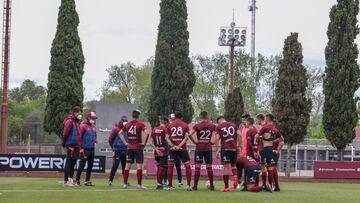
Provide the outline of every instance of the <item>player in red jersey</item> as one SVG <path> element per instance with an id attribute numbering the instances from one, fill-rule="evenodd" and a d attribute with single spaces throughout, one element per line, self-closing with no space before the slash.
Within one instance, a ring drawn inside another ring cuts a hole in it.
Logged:
<path id="1" fill-rule="evenodd" d="M 142 170 L 144 158 L 143 149 L 146 143 L 142 142 L 142 136 L 146 134 L 146 128 L 143 123 L 139 121 L 140 115 L 141 114 L 139 110 L 134 110 L 132 113 L 133 120 L 127 123 L 124 127 L 119 133 L 120 138 L 128 147 L 127 162 L 125 167 L 124 176 L 124 189 L 128 188 L 128 182 L 129 172 L 132 164 L 136 162 L 137 166 L 137 179 L 138 183 L 137 188 L 140 189 L 147 189 L 142 184 Z M 126 132 L 128 136 L 128 141 L 126 141 L 125 136 Z"/>
<path id="2" fill-rule="evenodd" d="M 210 190 L 214 190 L 214 186 L 213 181 L 214 177 L 212 167 L 212 146 L 215 141 L 213 136 L 216 126 L 208 120 L 208 114 L 205 110 L 200 113 L 200 118 L 201 120 L 198 124 L 194 125 L 192 130 L 191 130 L 189 138 L 196 144 L 195 155 L 195 170 L 194 183 L 193 190 L 197 190 L 200 175 L 201 165 L 205 159 L 206 167 L 210 184 Z M 196 140 L 192 137 L 196 132 Z"/>
<path id="3" fill-rule="evenodd" d="M 256 138 L 258 146 L 258 150 L 256 154 L 255 155 L 255 159 L 259 161 L 261 169 L 261 173 L 262 185 L 264 190 L 266 189 L 267 175 L 267 173 L 265 163 L 263 163 L 260 159 L 260 154 L 262 153 L 264 146 L 263 148 L 263 144 L 262 137 L 256 136 Z M 265 118 L 264 114 L 260 114 L 256 115 L 256 124 L 260 126 L 261 129 L 266 123 L 265 120 Z"/>
<path id="4" fill-rule="evenodd" d="M 174 163 L 174 165 L 176 169 L 178 180 L 178 187 L 181 188 L 183 186 L 182 179 L 181 160 L 179 160 L 176 156 L 173 161 Z M 171 113 L 171 115 L 170 113 L 168 117 L 169 121 L 169 125 L 170 124 L 174 121 L 175 121 L 176 117 L 175 119 L 175 113 Z"/>
<path id="5" fill-rule="evenodd" d="M 245 173 L 246 177 L 245 182 L 245 187 L 248 189 L 245 191 L 255 192 L 259 192 L 263 189 L 261 185 L 260 187 L 258 184 L 258 175 L 260 174 L 261 170 L 261 169 L 258 162 L 256 160 L 249 156 L 243 157 L 244 156 L 240 156 L 237 160 L 237 165 L 239 165 L 245 169 Z M 265 187 L 270 188 L 270 186 L 268 183 Z M 269 189 L 268 191 L 272 192 L 273 191 Z"/>
<path id="6" fill-rule="evenodd" d="M 280 132 L 276 127 L 274 127 L 272 123 L 275 117 L 271 114 L 267 114 L 265 118 L 265 124 L 260 130 L 257 136 L 258 137 L 262 137 L 262 141 L 264 147 L 260 154 L 261 160 L 261 162 L 265 164 L 268 175 L 268 181 L 271 187 L 270 186 L 271 191 L 273 189 L 274 177 L 274 169 L 276 166 L 276 160 L 273 145 L 276 142 L 284 142 L 283 137 Z"/>
<path id="7" fill-rule="evenodd" d="M 254 159 L 256 159 L 255 157 L 258 151 L 258 142 L 256 138 L 256 134 L 258 133 L 257 129 L 254 126 L 254 119 L 250 117 L 248 118 L 247 118 L 245 122 L 245 126 L 248 128 L 247 135 L 247 145 L 246 156 L 248 156 Z"/>
<path id="8" fill-rule="evenodd" d="M 273 147 L 275 151 L 274 150 L 275 156 L 275 162 L 276 164 L 274 168 L 274 187 L 275 185 L 274 191 L 276 192 L 280 191 L 280 188 L 278 178 L 278 162 L 280 155 L 281 150 L 284 144 L 284 139 L 282 136 L 282 141 L 276 142 L 273 143 Z M 277 128 L 277 122 L 275 120 L 271 123 Z"/>
<path id="9" fill-rule="evenodd" d="M 189 135 L 189 128 L 187 124 L 181 120 L 183 116 L 181 112 L 175 112 L 175 120 L 168 125 L 166 139 L 170 147 L 170 150 L 168 164 L 168 180 L 169 184 L 168 186 L 168 190 L 173 190 L 174 188 L 172 182 L 173 177 L 174 159 L 179 159 L 185 166 L 186 171 L 187 187 L 187 191 L 192 191 L 191 184 L 191 176 L 190 159 L 186 143 L 188 139 Z"/>
<path id="10" fill-rule="evenodd" d="M 256 138 L 257 130 L 254 126 L 254 119 L 250 117 L 246 117 L 244 120 L 244 127 L 248 128 L 247 129 L 246 134 L 246 152 L 244 156 L 242 153 L 241 153 L 239 157 L 246 157 L 248 156 L 254 159 L 257 153 L 257 140 Z M 246 191 L 247 189 L 245 183 L 243 188 L 242 191 Z M 243 167 L 241 165 L 237 164 L 237 168 L 243 169 Z M 244 183 L 246 179 L 246 174 L 244 171 Z M 242 145 L 244 146 L 244 144 L 242 141 Z M 256 178 L 258 178 L 257 175 Z M 239 169 L 238 172 L 239 174 Z"/>
<path id="11" fill-rule="evenodd" d="M 154 149 L 155 160 L 157 165 L 157 188 L 155 189 L 163 189 L 163 185 L 162 182 L 164 178 L 166 170 L 167 170 L 168 154 L 168 145 L 166 141 L 166 127 L 168 123 L 169 122 L 167 117 L 161 117 L 159 121 L 160 121 L 160 125 L 156 127 L 153 128 L 152 131 L 150 142 L 151 145 Z"/>
<path id="12" fill-rule="evenodd" d="M 233 174 L 234 189 L 236 189 L 238 184 L 236 163 L 237 159 L 237 151 L 241 151 L 241 133 L 236 124 L 226 121 L 224 117 L 220 115 L 217 119 L 218 126 L 216 128 L 216 154 L 217 158 L 221 157 L 222 163 L 224 167 L 224 173 L 223 178 L 225 186 L 221 191 L 224 192 L 229 192 L 229 174 L 231 169 Z M 219 143 L 221 143 L 221 147 L 219 149 Z"/>

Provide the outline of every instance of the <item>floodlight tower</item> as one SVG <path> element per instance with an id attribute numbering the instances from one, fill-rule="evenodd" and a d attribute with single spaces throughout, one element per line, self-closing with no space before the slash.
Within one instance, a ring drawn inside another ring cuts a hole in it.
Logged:
<path id="1" fill-rule="evenodd" d="M 246 44 L 246 27 L 236 27 L 236 25 L 234 21 L 234 16 L 229 28 L 224 26 L 220 27 L 220 37 L 218 38 L 218 42 L 219 46 L 230 46 L 230 86 L 229 90 L 232 95 L 234 91 L 234 48 L 237 47 L 244 47 Z"/>
<path id="2" fill-rule="evenodd" d="M 251 56 L 255 61 L 255 33 L 256 17 L 256 10 L 258 9 L 256 5 L 256 0 L 251 0 L 251 5 L 249 6 L 249 10 L 252 14 L 251 37 Z"/>
<path id="3" fill-rule="evenodd" d="M 1 116 L 1 153 L 6 153 L 7 140 L 8 118 L 8 97 L 9 75 L 10 53 L 10 44 L 11 22 L 11 10 L 12 0 L 4 0 L 3 17 L 3 23 L 2 56 L 2 70 L 1 77 L 2 93 Z"/>

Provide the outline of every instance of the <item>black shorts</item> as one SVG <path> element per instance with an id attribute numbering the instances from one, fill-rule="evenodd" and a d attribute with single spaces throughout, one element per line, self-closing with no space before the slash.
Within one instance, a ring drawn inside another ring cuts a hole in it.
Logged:
<path id="1" fill-rule="evenodd" d="M 212 151 L 195 151 L 195 157 L 194 159 L 195 163 L 200 164 L 202 164 L 205 159 L 205 161 L 206 164 L 212 164 L 213 159 L 212 155 Z"/>
<path id="2" fill-rule="evenodd" d="M 168 162 L 168 156 L 155 156 L 155 159 L 157 166 L 166 166 Z"/>
<path id="3" fill-rule="evenodd" d="M 255 166 L 250 166 L 245 169 L 246 175 L 246 179 L 247 183 L 255 184 L 256 182 L 256 177 L 259 173 L 260 175 L 261 169 L 259 165 L 253 165 Z"/>
<path id="4" fill-rule="evenodd" d="M 67 147 L 67 151 L 66 158 L 68 160 L 75 160 L 79 159 L 79 153 L 80 149 L 77 147 Z M 71 148 L 74 150 L 69 149 Z"/>
<path id="5" fill-rule="evenodd" d="M 237 152 L 235 149 L 234 151 L 230 150 L 221 150 L 221 158 L 222 164 L 228 164 L 230 163 L 232 165 L 236 165 L 237 159 Z"/>
<path id="6" fill-rule="evenodd" d="M 93 147 L 92 149 L 84 149 L 84 153 L 82 154 L 80 154 L 80 159 L 85 160 L 94 160 L 95 155 L 95 151 Z"/>
<path id="7" fill-rule="evenodd" d="M 188 151 L 186 150 L 170 150 L 169 157 L 169 162 L 175 162 L 173 161 L 177 159 L 184 163 L 185 162 L 186 162 L 190 161 L 190 157 Z"/>
<path id="8" fill-rule="evenodd" d="M 127 163 L 134 163 L 136 162 L 138 164 L 142 164 L 144 160 L 144 158 L 143 149 L 129 149 L 127 155 Z"/>
<path id="9" fill-rule="evenodd" d="M 273 147 L 271 146 L 267 147 L 265 147 L 260 153 L 261 158 L 261 162 L 263 163 L 267 166 L 272 166 L 276 164 L 275 152 L 274 154 L 273 150 Z"/>

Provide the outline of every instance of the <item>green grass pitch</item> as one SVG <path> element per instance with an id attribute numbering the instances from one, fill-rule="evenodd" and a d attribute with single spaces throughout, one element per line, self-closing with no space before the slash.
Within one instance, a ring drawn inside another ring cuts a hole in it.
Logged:
<path id="1" fill-rule="evenodd" d="M 350 202 L 355 203 L 360 202 L 360 184 L 333 184 L 311 183 L 282 183 L 281 187 L 282 191 L 275 193 L 262 192 L 256 193 L 233 191 L 226 193 L 221 193 L 219 190 L 223 185 L 222 181 L 216 181 L 216 191 L 209 191 L 205 189 L 204 182 L 199 182 L 199 191 L 188 192 L 184 189 L 177 189 L 173 191 L 157 191 L 154 186 L 155 180 L 145 180 L 144 185 L 148 187 L 148 190 L 136 190 L 134 186 L 127 190 L 122 189 L 121 181 L 115 180 L 113 188 L 108 188 L 106 179 L 94 179 L 93 182 L 97 186 L 91 188 L 82 186 L 78 187 L 65 188 L 58 182 L 62 179 L 52 178 L 8 178 L 0 177 L 0 203 L 54 203 L 58 202 L 75 203 L 109 203 L 107 202 L 129 203 L 175 203 L 179 202 L 184 203 L 195 203 L 199 202 L 204 203 L 227 203 L 234 202 L 238 203 L 242 202 L 261 203 L 287 203 L 291 202 L 308 203 L 333 203 L 343 203 Z M 130 183 L 136 183 L 133 178 Z"/>

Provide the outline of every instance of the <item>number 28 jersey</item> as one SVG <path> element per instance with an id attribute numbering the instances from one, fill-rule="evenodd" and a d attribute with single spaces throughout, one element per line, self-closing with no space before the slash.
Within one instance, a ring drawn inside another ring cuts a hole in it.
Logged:
<path id="1" fill-rule="evenodd" d="M 216 132 L 219 134 L 221 143 L 221 150 L 237 150 L 237 132 L 238 128 L 237 125 L 231 122 L 226 122 L 219 124 L 216 129 Z"/>
<path id="2" fill-rule="evenodd" d="M 197 143 L 195 151 L 212 151 L 212 146 L 211 141 L 212 135 L 215 130 L 216 126 L 213 124 L 207 121 L 203 121 L 193 126 L 193 130 L 196 132 L 198 144 Z"/>
<path id="3" fill-rule="evenodd" d="M 186 133 L 189 133 L 189 128 L 187 124 L 179 119 L 177 119 L 171 123 L 167 126 L 167 132 L 169 136 L 170 141 L 175 145 L 178 145 L 185 139 Z M 183 150 L 187 148 L 186 143 L 182 146 Z"/>

